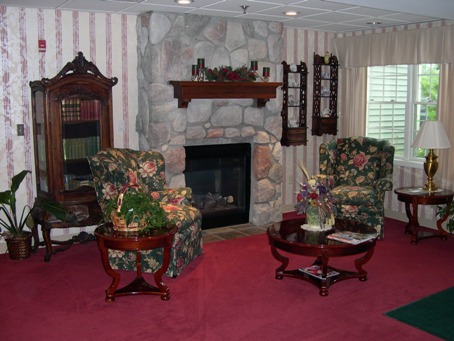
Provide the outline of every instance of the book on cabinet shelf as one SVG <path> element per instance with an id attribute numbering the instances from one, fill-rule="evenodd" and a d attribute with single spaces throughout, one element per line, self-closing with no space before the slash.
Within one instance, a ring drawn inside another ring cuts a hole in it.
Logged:
<path id="1" fill-rule="evenodd" d="M 66 99 L 62 101 L 61 109 L 62 111 L 62 118 L 64 122 L 85 121 L 96 120 L 100 120 L 101 102 L 98 100 L 90 100 L 70 99 Z"/>
<path id="2" fill-rule="evenodd" d="M 92 137 L 77 138 L 63 139 L 63 152 L 64 160 L 81 159 L 85 158 L 94 154 L 100 149 L 100 136 L 90 136 Z"/>

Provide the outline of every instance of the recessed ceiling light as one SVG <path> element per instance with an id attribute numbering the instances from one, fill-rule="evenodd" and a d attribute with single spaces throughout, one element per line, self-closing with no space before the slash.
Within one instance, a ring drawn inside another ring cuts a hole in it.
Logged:
<path id="1" fill-rule="evenodd" d="M 175 2 L 179 4 L 186 5 L 191 3 L 195 0 L 175 0 Z"/>
<path id="2" fill-rule="evenodd" d="M 373 21 L 371 22 L 367 22 L 368 25 L 379 25 L 383 23 L 378 21 Z"/>
<path id="3" fill-rule="evenodd" d="M 284 12 L 285 15 L 290 16 L 295 16 L 299 14 L 300 12 L 295 11 L 291 10 L 292 11 L 288 11 Z"/>

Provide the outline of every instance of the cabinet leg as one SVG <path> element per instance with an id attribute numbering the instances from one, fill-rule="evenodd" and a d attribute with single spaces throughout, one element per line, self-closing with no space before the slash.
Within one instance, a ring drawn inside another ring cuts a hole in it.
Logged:
<path id="1" fill-rule="evenodd" d="M 50 262 L 52 254 L 52 243 L 50 235 L 50 229 L 48 229 L 43 223 L 42 228 L 42 233 L 44 241 L 45 247 L 45 252 L 44 261 L 46 262 Z"/>

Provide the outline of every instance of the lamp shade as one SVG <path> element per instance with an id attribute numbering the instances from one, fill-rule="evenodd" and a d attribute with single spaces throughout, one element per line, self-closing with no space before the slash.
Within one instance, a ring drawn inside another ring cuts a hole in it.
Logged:
<path id="1" fill-rule="evenodd" d="M 417 147 L 427 149 L 446 149 L 451 147 L 451 144 L 444 128 L 440 121 L 425 121 L 422 125 L 417 135 L 415 140 L 412 145 L 412 147 Z"/>

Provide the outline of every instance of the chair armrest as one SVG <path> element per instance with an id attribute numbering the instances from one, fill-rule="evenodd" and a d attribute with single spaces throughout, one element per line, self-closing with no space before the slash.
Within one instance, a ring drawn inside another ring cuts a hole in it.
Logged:
<path id="1" fill-rule="evenodd" d="M 391 191 L 393 188 L 393 183 L 391 179 L 387 178 L 382 178 L 378 180 L 375 187 L 377 192 L 377 196 L 382 200 L 384 200 L 385 191 Z"/>
<path id="2" fill-rule="evenodd" d="M 326 143 L 322 143 L 319 148 L 319 170 L 321 174 L 330 175 L 335 175 L 335 169 L 336 165 L 335 165 L 337 154 L 337 144 L 335 139 L 331 140 Z"/>
<path id="3" fill-rule="evenodd" d="M 152 191 L 151 194 L 154 199 L 163 202 L 168 202 L 174 204 L 191 205 L 192 197 L 192 189 L 188 187 L 181 188 L 169 188 L 162 190 L 156 191 Z"/>

